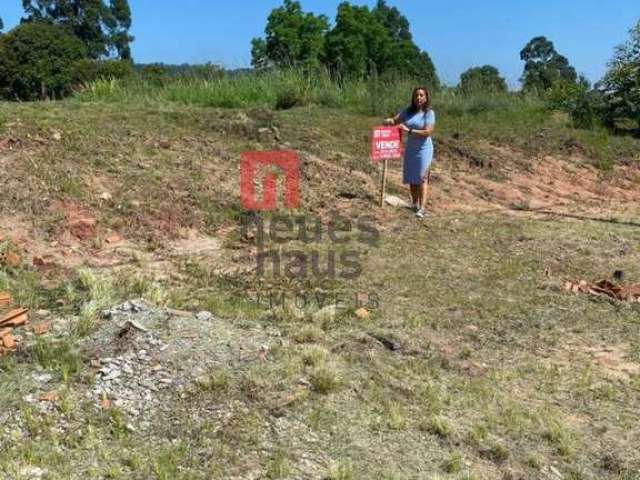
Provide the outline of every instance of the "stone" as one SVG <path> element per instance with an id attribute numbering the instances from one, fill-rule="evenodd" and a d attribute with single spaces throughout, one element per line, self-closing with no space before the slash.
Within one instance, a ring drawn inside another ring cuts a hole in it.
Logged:
<path id="1" fill-rule="evenodd" d="M 387 195 L 385 198 L 385 203 L 394 207 L 401 208 L 409 208 L 410 204 L 405 200 L 399 197 L 391 195 Z"/>
<path id="2" fill-rule="evenodd" d="M 202 322 L 206 322 L 211 320 L 213 319 L 213 315 L 211 312 L 207 311 L 200 311 L 195 315 L 196 319 Z"/>

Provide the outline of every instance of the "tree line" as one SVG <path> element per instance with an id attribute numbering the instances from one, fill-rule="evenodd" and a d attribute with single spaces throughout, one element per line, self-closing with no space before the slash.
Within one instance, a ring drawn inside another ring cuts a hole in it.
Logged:
<path id="1" fill-rule="evenodd" d="M 204 76 L 208 78 L 223 75 L 223 70 L 210 64 L 202 66 L 133 65 L 130 45 L 134 38 L 129 33 L 132 20 L 128 0 L 23 0 L 24 15 L 19 25 L 3 35 L 0 17 L 0 96 L 6 99 L 32 100 L 44 98 L 60 98 L 69 93 L 73 85 L 101 78 L 121 78 L 133 75 L 160 85 L 178 76 Z M 408 78 L 437 90 L 441 87 L 436 69 L 428 53 L 415 44 L 407 18 L 395 7 L 389 6 L 385 0 L 378 0 L 373 8 L 342 2 L 338 7 L 333 24 L 326 16 L 303 11 L 299 1 L 283 0 L 281 6 L 273 9 L 266 21 L 265 36 L 251 40 L 252 71 L 259 72 L 272 69 L 297 68 L 311 76 L 320 69 L 327 71 L 335 81 Z M 547 98 L 553 107 L 567 111 L 578 126 L 588 127 L 597 121 L 613 127 L 619 122 L 635 124 L 640 129 L 640 21 L 630 30 L 628 41 L 616 48 L 605 77 L 592 86 L 556 49 L 552 41 L 540 35 L 532 39 L 520 50 L 520 58 L 524 63 L 521 92 L 538 94 Z M 456 89 L 463 94 L 508 92 L 508 84 L 493 65 L 471 67 L 462 74 Z"/>
<path id="2" fill-rule="evenodd" d="M 69 93 L 72 83 L 104 76 L 120 76 L 132 71 L 130 45 L 134 38 L 129 33 L 132 20 L 128 0 L 34 0 L 22 0 L 24 14 L 19 25 L 0 37 L 0 95 L 8 99 L 31 100 L 45 98 L 60 98 Z M 0 34 L 4 25 L 0 18 Z"/>
<path id="3" fill-rule="evenodd" d="M 390 77 L 397 76 L 414 79 L 418 83 L 437 89 L 440 85 L 436 69 L 428 53 L 422 50 L 414 43 L 408 19 L 395 7 L 388 6 L 385 0 L 378 0 L 374 8 L 342 2 L 338 7 L 334 24 L 330 26 L 327 17 L 303 11 L 299 1 L 284 0 L 282 5 L 272 10 L 267 19 L 264 37 L 252 39 L 252 66 L 258 70 L 295 67 L 311 73 L 319 67 L 326 68 L 335 80 Z M 577 126 L 590 127 L 597 121 L 613 127 L 618 121 L 635 123 L 640 128 L 640 22 L 631 30 L 629 41 L 617 48 L 606 76 L 592 87 L 586 78 L 578 74 L 567 58 L 557 51 L 552 41 L 543 36 L 534 37 L 520 50 L 520 58 L 524 63 L 521 93 L 537 94 L 547 98 L 553 107 L 563 109 L 569 113 Z M 462 74 L 456 89 L 463 94 L 484 93 L 507 93 L 508 85 L 495 66 L 486 65 L 470 68 Z"/>
<path id="4" fill-rule="evenodd" d="M 252 66 L 257 69 L 298 67 L 308 71 L 321 67 L 327 68 L 336 79 L 367 78 L 397 73 L 408 74 L 435 88 L 440 85 L 433 62 L 427 52 L 423 51 L 414 43 L 408 20 L 397 8 L 388 6 L 384 0 L 379 0 L 373 9 L 344 2 L 338 6 L 334 26 L 330 28 L 327 16 L 303 12 L 299 1 L 285 0 L 282 6 L 272 10 L 267 20 L 264 38 L 252 39 Z"/>

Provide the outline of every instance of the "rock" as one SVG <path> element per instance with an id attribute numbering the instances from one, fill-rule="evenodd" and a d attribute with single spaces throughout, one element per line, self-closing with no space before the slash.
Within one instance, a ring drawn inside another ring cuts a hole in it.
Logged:
<path id="1" fill-rule="evenodd" d="M 39 467 L 33 466 L 29 466 L 21 469 L 20 472 L 21 477 L 29 479 L 39 479 L 44 477 L 48 475 L 48 470 Z"/>
<path id="2" fill-rule="evenodd" d="M 34 372 L 33 374 L 32 372 L 32 378 L 36 381 L 40 383 L 47 383 L 53 380 L 53 376 L 51 374 L 47 373 L 43 373 L 39 374 Z"/>
<path id="3" fill-rule="evenodd" d="M 396 196 L 391 195 L 387 195 L 385 198 L 385 203 L 386 203 L 394 207 L 401 208 L 409 208 L 410 204 L 405 200 Z"/>
<path id="4" fill-rule="evenodd" d="M 380 342 L 383 346 L 389 350 L 394 351 L 398 351 L 402 348 L 399 342 L 390 336 L 377 334 L 371 334 L 371 336 Z"/>
<path id="5" fill-rule="evenodd" d="M 211 312 L 207 311 L 200 311 L 195 315 L 196 319 L 202 322 L 206 322 L 211 320 L 213 319 L 213 315 Z"/>
<path id="6" fill-rule="evenodd" d="M 112 381 L 118 378 L 122 375 L 122 371 L 117 369 L 110 370 L 106 369 L 104 369 L 100 371 L 107 370 L 108 373 L 104 373 L 103 380 L 106 381 Z"/>
<path id="7" fill-rule="evenodd" d="M 562 479 L 563 477 L 563 476 L 559 470 L 554 467 L 555 466 L 550 465 L 549 468 L 550 472 L 554 475 L 555 478 Z"/>
<path id="8" fill-rule="evenodd" d="M 56 131 L 54 131 L 52 135 L 52 139 L 55 141 L 60 141 L 62 140 L 62 136 L 60 132 Z"/>
<path id="9" fill-rule="evenodd" d="M 99 198 L 104 201 L 111 201 L 113 197 L 112 196 L 109 192 L 103 192 L 100 196 Z"/>

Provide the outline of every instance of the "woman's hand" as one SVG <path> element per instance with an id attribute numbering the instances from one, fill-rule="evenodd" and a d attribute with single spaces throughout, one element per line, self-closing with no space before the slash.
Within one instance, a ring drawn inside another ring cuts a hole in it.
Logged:
<path id="1" fill-rule="evenodd" d="M 383 125 L 388 126 L 393 125 L 395 124 L 395 120 L 392 118 L 388 118 L 384 120 L 383 121 Z"/>
<path id="2" fill-rule="evenodd" d="M 410 130 L 404 123 L 402 124 L 400 124 L 399 127 L 401 130 L 401 131 L 406 132 L 408 133 Z"/>

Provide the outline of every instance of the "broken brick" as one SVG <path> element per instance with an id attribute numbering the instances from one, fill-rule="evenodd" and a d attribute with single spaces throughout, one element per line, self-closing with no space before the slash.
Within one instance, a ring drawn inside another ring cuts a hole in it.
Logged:
<path id="1" fill-rule="evenodd" d="M 122 241 L 122 237 L 121 237 L 117 234 L 112 234 L 105 239 L 106 242 L 111 244 L 116 243 L 118 243 Z"/>
<path id="2" fill-rule="evenodd" d="M 50 322 L 43 322 L 32 326 L 32 330 L 35 335 L 42 335 L 50 330 Z"/>
<path id="3" fill-rule="evenodd" d="M 17 254 L 15 252 L 9 251 L 5 253 L 4 263 L 8 266 L 14 268 L 19 266 L 21 262 L 21 257 Z"/>
<path id="4" fill-rule="evenodd" d="M 19 308 L 11 311 L 6 314 L 0 318 L 0 326 L 7 327 L 17 327 L 22 325 L 26 323 L 28 319 L 28 310 L 23 308 Z"/>
<path id="5" fill-rule="evenodd" d="M 11 303 L 11 297 L 9 293 L 5 292 L 0 292 L 0 305 L 7 305 Z"/>
<path id="6" fill-rule="evenodd" d="M 16 347 L 16 343 L 14 338 L 12 334 L 7 334 L 2 337 L 2 342 L 4 346 L 8 349 L 13 349 Z"/>
<path id="7" fill-rule="evenodd" d="M 57 391 L 51 391 L 40 395 L 39 399 L 40 401 L 51 402 L 55 402 L 59 400 L 59 395 Z"/>

